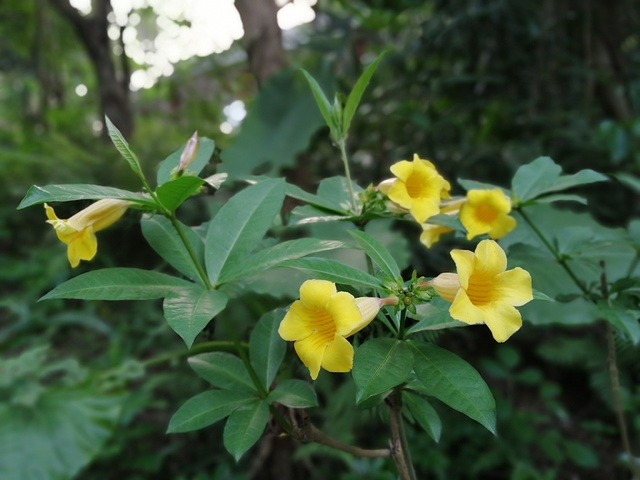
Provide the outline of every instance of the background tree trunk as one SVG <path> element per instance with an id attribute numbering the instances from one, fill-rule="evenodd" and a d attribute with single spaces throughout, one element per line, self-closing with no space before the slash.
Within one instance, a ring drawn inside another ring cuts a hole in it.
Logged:
<path id="1" fill-rule="evenodd" d="M 101 117 L 107 115 L 120 130 L 125 137 L 129 138 L 133 131 L 133 119 L 129 95 L 129 75 L 125 57 L 125 67 L 119 76 L 111 52 L 111 43 L 107 33 L 108 23 L 107 18 L 110 8 L 109 0 L 98 0 L 94 5 L 95 9 L 91 16 L 84 17 L 66 0 L 49 0 L 57 9 L 73 26 L 88 54 L 97 76 Z"/>
<path id="2" fill-rule="evenodd" d="M 287 66 L 286 56 L 282 46 L 282 33 L 277 21 L 278 8 L 273 0 L 236 0 L 235 5 L 240 15 L 244 30 L 244 42 L 249 58 L 250 68 L 260 86 L 271 74 L 273 74 Z"/>

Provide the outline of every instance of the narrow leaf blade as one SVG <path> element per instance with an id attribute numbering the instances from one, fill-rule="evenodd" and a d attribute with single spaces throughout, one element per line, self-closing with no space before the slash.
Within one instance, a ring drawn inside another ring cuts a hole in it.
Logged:
<path id="1" fill-rule="evenodd" d="M 261 182 L 251 186 L 233 196 L 220 210 L 210 223 L 205 243 L 205 258 L 207 273 L 212 284 L 217 285 L 224 269 L 231 269 L 233 264 L 248 255 L 270 227 L 281 206 L 284 199 L 284 181 L 280 179 Z"/>
<path id="2" fill-rule="evenodd" d="M 165 299 L 163 304 L 164 314 L 169 325 L 184 341 L 187 347 L 191 347 L 197 335 L 206 327 L 210 320 L 223 310 L 227 303 L 227 296 L 222 292 L 195 286 L 190 288 L 183 288 L 169 294 Z"/>
<path id="3" fill-rule="evenodd" d="M 308 82 L 320 111 L 327 125 L 333 134 L 338 133 L 338 126 L 334 121 L 332 112 L 333 112 L 332 106 L 318 83 L 313 76 L 303 69 L 300 69 Z"/>
<path id="4" fill-rule="evenodd" d="M 172 417 L 168 425 L 167 433 L 178 433 L 201 429 L 210 425 L 226 417 L 239 407 L 253 400 L 255 397 L 244 392 L 237 392 L 225 390 L 213 390 L 203 392 L 191 398 L 184 403 Z"/>
<path id="5" fill-rule="evenodd" d="M 414 351 L 415 359 L 414 370 L 419 380 L 425 387 L 429 394 L 478 422 L 490 431 L 495 434 L 496 430 L 495 401 L 491 392 L 485 382 L 474 368 L 455 354 L 429 343 L 423 342 L 411 341 L 410 344 Z"/>
<path id="6" fill-rule="evenodd" d="M 387 338 L 378 338 L 366 342 L 357 349 L 354 358 L 353 376 L 357 389 L 355 402 L 360 403 L 375 395 L 385 392 L 405 381 L 413 368 L 413 354 L 406 342 Z"/>
<path id="7" fill-rule="evenodd" d="M 176 288 L 189 288 L 194 285 L 188 281 L 157 272 L 131 268 L 110 268 L 87 272 L 71 279 L 61 284 L 45 295 L 40 300 L 59 298 L 94 300 L 142 300 L 160 298 L 164 297 L 174 292 Z"/>
<path id="8" fill-rule="evenodd" d="M 361 100 L 362 96 L 370 81 L 372 76 L 377 68 L 384 55 L 384 51 L 373 63 L 366 68 L 354 86 L 346 102 L 343 115 L 343 123 L 342 130 L 345 135 L 347 134 L 353 117 Z"/>
<path id="9" fill-rule="evenodd" d="M 350 230 L 349 232 L 356 240 L 365 252 L 378 267 L 380 267 L 387 277 L 394 279 L 400 276 L 400 269 L 392 255 L 389 252 L 379 241 L 372 236 L 364 232 L 356 230 Z"/>
<path id="10" fill-rule="evenodd" d="M 375 277 L 359 270 L 331 259 L 316 258 L 308 257 L 283 262 L 278 266 L 302 270 L 314 278 L 354 286 L 375 289 L 381 288 L 382 282 Z"/>
<path id="11" fill-rule="evenodd" d="M 254 328 L 250 336 L 249 347 L 250 361 L 257 375 L 266 391 L 269 390 L 286 352 L 286 342 L 279 336 L 278 331 L 279 326 L 285 314 L 285 310 L 279 309 L 263 315 Z"/>
<path id="12" fill-rule="evenodd" d="M 105 114 L 105 121 L 109 135 L 116 148 L 129 164 L 134 173 L 140 178 L 144 178 L 138 158 L 130 148 L 124 137 L 118 129 Z"/>
<path id="13" fill-rule="evenodd" d="M 141 194 L 111 187 L 83 184 L 67 184 L 61 185 L 31 186 L 16 209 L 22 209 L 37 204 L 41 204 L 47 202 L 63 202 L 81 200 L 115 199 L 126 200 L 155 209 L 156 205 L 149 197 Z"/>

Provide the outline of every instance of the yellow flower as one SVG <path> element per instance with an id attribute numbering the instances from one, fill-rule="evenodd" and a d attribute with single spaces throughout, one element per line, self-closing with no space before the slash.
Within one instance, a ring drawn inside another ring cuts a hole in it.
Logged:
<path id="1" fill-rule="evenodd" d="M 108 227 L 121 218 L 131 203 L 127 201 L 114 199 L 101 199 L 66 220 L 58 219 L 52 207 L 45 204 L 46 214 L 48 218 L 47 222 L 53 226 L 59 239 L 68 246 L 67 254 L 71 266 L 75 268 L 81 260 L 92 260 L 97 252 L 97 241 L 95 233 Z"/>
<path id="2" fill-rule="evenodd" d="M 454 250 L 450 253 L 457 267 L 457 274 L 443 273 L 431 281 L 431 285 L 442 298 L 452 303 L 449 310 L 452 317 L 468 324 L 476 324 L 485 323 L 490 329 L 495 340 L 503 343 L 522 326 L 521 315 L 515 307 L 524 305 L 533 299 L 530 273 L 520 268 L 506 270 L 507 262 L 506 255 L 500 246 L 493 240 L 482 240 L 474 252 L 463 250 Z"/>
<path id="3" fill-rule="evenodd" d="M 300 299 L 294 302 L 280 324 L 278 332 L 284 340 L 295 341 L 294 347 L 301 360 L 309 369 L 312 379 L 316 379 L 321 368 L 331 372 L 346 372 L 352 369 L 354 352 L 352 346 L 346 339 L 370 323 L 377 314 L 384 302 L 381 298 L 369 297 L 355 298 L 347 292 L 337 292 L 334 283 L 322 280 L 309 280 L 304 282 L 300 288 Z"/>
<path id="4" fill-rule="evenodd" d="M 437 171 L 432 163 L 427 160 L 421 159 L 415 154 L 412 162 L 404 160 L 396 163 L 390 167 L 391 172 L 397 177 L 389 187 L 384 181 L 382 191 L 395 203 L 408 210 L 418 223 L 424 223 L 429 217 L 439 213 L 440 198 L 449 198 L 450 185 Z"/>
<path id="5" fill-rule="evenodd" d="M 492 190 L 471 190 L 467 192 L 467 201 L 461 206 L 459 217 L 462 224 L 467 230 L 467 239 L 471 239 L 478 235 L 487 234 L 492 238 L 497 239 L 501 238 L 515 228 L 516 224 L 515 219 L 507 214 L 511 211 L 511 202 L 501 189 L 494 189 Z"/>

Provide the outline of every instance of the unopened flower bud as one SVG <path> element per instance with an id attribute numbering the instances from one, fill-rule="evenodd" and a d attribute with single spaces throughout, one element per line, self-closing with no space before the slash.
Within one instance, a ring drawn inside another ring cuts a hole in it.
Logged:
<path id="1" fill-rule="evenodd" d="M 460 284 L 458 274 L 450 273 L 442 273 L 429 282 L 441 298 L 449 302 L 453 302 L 460 288 Z"/>
<path id="2" fill-rule="evenodd" d="M 181 155 L 178 170 L 183 172 L 195 159 L 197 155 L 199 147 L 199 140 L 197 130 L 190 138 L 187 143 Z"/>
<path id="3" fill-rule="evenodd" d="M 378 185 L 378 189 L 385 195 L 389 195 L 388 194 L 391 189 L 392 185 L 395 181 L 397 179 L 393 178 L 391 178 L 383 181 Z"/>

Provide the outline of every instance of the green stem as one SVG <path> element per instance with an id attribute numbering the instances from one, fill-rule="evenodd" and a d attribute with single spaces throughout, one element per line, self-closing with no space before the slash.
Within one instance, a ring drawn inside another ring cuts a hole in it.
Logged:
<path id="1" fill-rule="evenodd" d="M 405 327 L 407 311 L 406 305 L 400 312 L 400 321 L 398 329 L 398 339 L 403 339 L 404 337 L 405 331 Z"/>
<path id="2" fill-rule="evenodd" d="M 589 291 L 571 269 L 568 265 L 566 261 L 553 246 L 540 230 L 538 228 L 524 211 L 522 208 L 518 210 L 522 217 L 554 256 L 560 265 L 567 273 L 582 292 L 588 297 L 591 295 Z"/>
<path id="3" fill-rule="evenodd" d="M 347 154 L 346 153 L 345 139 L 344 138 L 337 141 L 341 153 L 341 157 L 344 165 L 345 175 L 347 180 L 353 213 L 357 215 L 358 214 L 357 205 L 351 178 L 350 171 Z"/>
<path id="4" fill-rule="evenodd" d="M 211 284 L 209 279 L 203 266 L 199 260 L 191 244 L 186 236 L 175 215 L 173 212 L 168 218 L 177 232 L 189 255 L 197 270 L 200 278 L 203 283 L 208 290 L 214 290 L 214 286 Z"/>

